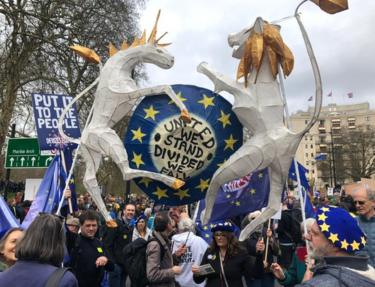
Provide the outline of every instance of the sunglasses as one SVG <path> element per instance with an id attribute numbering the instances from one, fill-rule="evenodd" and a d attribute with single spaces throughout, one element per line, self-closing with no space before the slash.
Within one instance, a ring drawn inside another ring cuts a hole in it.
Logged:
<path id="1" fill-rule="evenodd" d="M 362 206 L 363 205 L 367 202 L 363 201 L 354 201 L 354 204 L 357 205 L 357 204 Z"/>

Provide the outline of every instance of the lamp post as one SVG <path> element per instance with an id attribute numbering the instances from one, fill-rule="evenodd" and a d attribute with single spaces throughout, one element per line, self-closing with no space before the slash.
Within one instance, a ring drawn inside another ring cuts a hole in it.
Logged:
<path id="1" fill-rule="evenodd" d="M 335 161 L 335 157 L 334 140 L 332 130 L 330 131 L 331 143 L 331 147 L 332 161 L 331 159 L 332 167 L 332 171 L 333 179 L 332 177 L 331 183 L 332 187 L 335 187 L 337 182 L 336 181 L 336 172 Z"/>

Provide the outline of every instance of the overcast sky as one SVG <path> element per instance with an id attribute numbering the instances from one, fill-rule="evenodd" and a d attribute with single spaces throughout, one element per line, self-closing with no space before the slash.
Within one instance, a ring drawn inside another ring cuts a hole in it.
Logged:
<path id="1" fill-rule="evenodd" d="M 146 28 L 148 33 L 152 27 L 158 8 L 162 10 L 158 30 L 160 34 L 169 31 L 163 42 L 173 42 L 167 49 L 175 56 L 175 66 L 169 70 L 162 70 L 151 65 L 146 66 L 150 81 L 144 85 L 167 84 L 190 84 L 213 89 L 212 83 L 203 75 L 196 72 L 196 67 L 201 61 L 205 61 L 222 73 L 235 77 L 238 61 L 231 57 L 232 50 L 227 43 L 227 35 L 233 32 L 237 32 L 254 22 L 257 16 L 269 21 L 274 21 L 293 14 L 299 0 L 192 0 L 188 1 L 168 0 L 149 0 L 142 14 L 140 24 L 141 29 Z M 347 104 L 353 103 L 370 102 L 371 108 L 375 110 L 375 39 L 374 35 L 375 19 L 375 1 L 349 0 L 349 10 L 333 15 L 329 15 L 322 11 L 314 3 L 306 3 L 300 10 L 304 24 L 309 34 L 322 75 L 324 100 L 323 105 L 330 103 Z M 281 33 L 285 43 L 290 47 L 295 57 L 295 64 L 293 72 L 285 81 L 287 98 L 290 111 L 305 110 L 314 103 L 306 101 L 315 91 L 313 76 L 302 38 L 296 21 L 294 18 L 281 22 Z M 348 92 L 354 92 L 353 100 L 347 97 Z M 325 97 L 332 91 L 333 98 Z"/>

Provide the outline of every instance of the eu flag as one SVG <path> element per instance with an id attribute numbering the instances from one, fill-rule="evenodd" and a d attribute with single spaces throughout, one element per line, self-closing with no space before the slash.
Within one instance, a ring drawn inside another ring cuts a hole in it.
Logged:
<path id="1" fill-rule="evenodd" d="M 10 211 L 9 207 L 1 195 L 0 198 L 0 239 L 10 228 L 19 227 L 19 224 L 17 220 L 14 216 L 12 212 Z"/>
<path id="2" fill-rule="evenodd" d="M 27 229 L 36 216 L 41 212 L 47 213 L 51 213 L 56 210 L 63 193 L 63 189 L 61 187 L 60 177 L 62 168 L 61 163 L 61 155 L 56 155 L 47 170 L 41 183 L 39 189 L 33 202 L 22 224 L 22 228 Z"/>
<path id="3" fill-rule="evenodd" d="M 256 172 L 239 179 L 235 180 L 223 185 L 218 192 L 210 222 L 231 218 L 257 210 L 259 210 L 266 206 L 268 202 L 270 185 L 269 184 L 269 177 L 268 170 L 264 168 L 264 170 Z M 205 201 L 201 199 L 199 208 L 202 212 L 205 207 Z M 199 215 L 201 212 L 198 211 Z"/>
<path id="4" fill-rule="evenodd" d="M 309 195 L 311 191 L 310 188 L 309 183 L 307 179 L 306 174 L 308 171 L 303 165 L 297 162 L 301 185 L 302 191 L 302 196 L 304 197 L 305 207 L 306 218 L 313 217 L 315 216 L 315 212 Z M 294 162 L 293 160 L 289 171 L 289 178 L 295 181 L 297 181 L 297 175 L 296 175 Z"/>

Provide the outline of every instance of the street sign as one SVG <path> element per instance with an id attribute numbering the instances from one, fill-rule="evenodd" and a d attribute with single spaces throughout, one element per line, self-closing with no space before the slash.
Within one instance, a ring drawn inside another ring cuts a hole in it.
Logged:
<path id="1" fill-rule="evenodd" d="M 9 138 L 8 142 L 6 158 L 5 163 L 5 168 L 8 169 L 36 168 L 46 168 L 54 158 L 50 155 L 41 155 L 38 143 L 37 138 Z"/>

